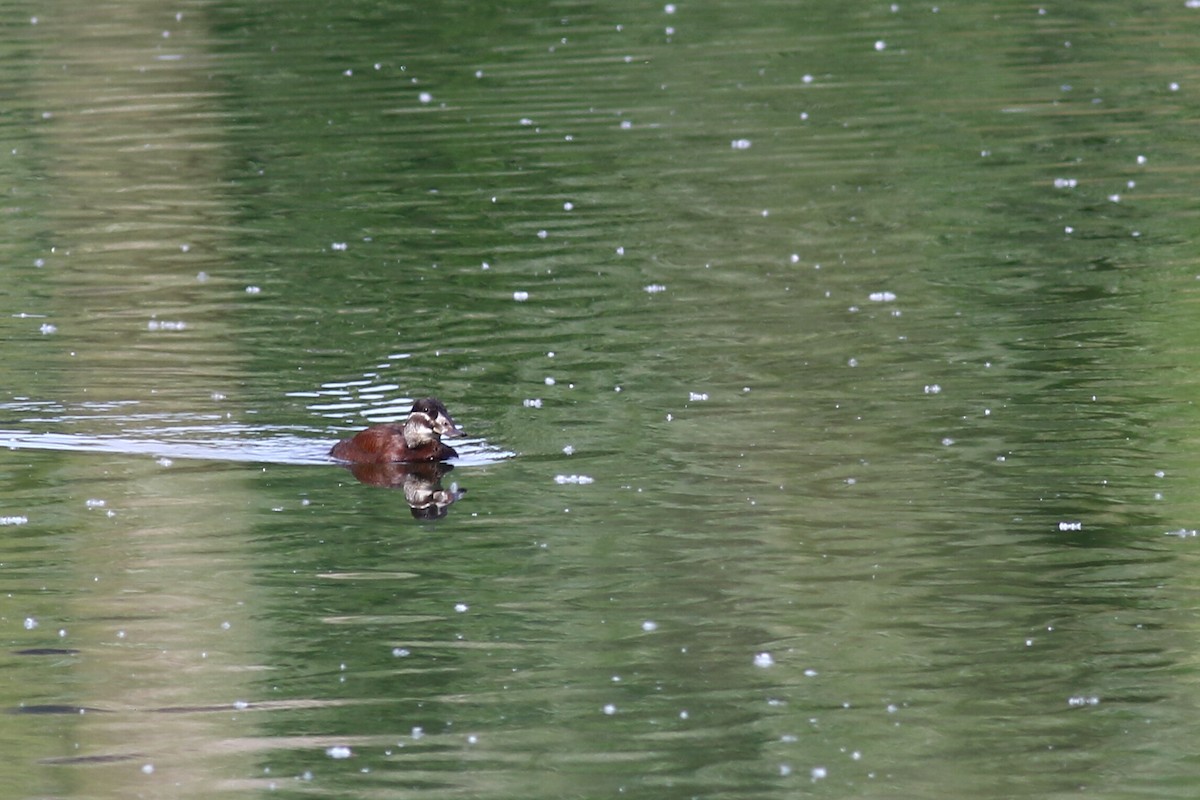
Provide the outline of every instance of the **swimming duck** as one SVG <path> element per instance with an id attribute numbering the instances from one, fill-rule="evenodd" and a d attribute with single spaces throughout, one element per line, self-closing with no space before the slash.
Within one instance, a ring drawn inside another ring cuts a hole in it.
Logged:
<path id="1" fill-rule="evenodd" d="M 435 398 L 427 397 L 415 401 L 407 419 L 402 423 L 388 423 L 371 426 L 352 437 L 338 442 L 330 451 L 331 457 L 344 461 L 362 464 L 376 464 L 406 462 L 430 462 L 443 461 L 457 456 L 456 450 L 441 442 L 441 435 L 456 436 L 462 434 L 443 403 Z"/>

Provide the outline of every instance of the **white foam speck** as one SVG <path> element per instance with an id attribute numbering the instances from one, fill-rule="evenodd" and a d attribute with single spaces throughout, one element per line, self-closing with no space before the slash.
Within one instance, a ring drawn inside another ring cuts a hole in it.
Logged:
<path id="1" fill-rule="evenodd" d="M 514 291 L 512 296 L 515 301 L 519 302 L 523 302 L 529 300 L 529 293 L 526 291 Z"/>
<path id="2" fill-rule="evenodd" d="M 753 661 L 754 665 L 761 668 L 767 668 L 773 666 L 775 662 L 772 656 L 769 652 L 762 652 L 755 654 Z"/>
<path id="3" fill-rule="evenodd" d="M 554 477 L 555 483 L 561 485 L 573 484 L 576 485 L 586 485 L 594 483 L 594 478 L 586 475 L 567 475 L 559 474 Z"/>
<path id="4" fill-rule="evenodd" d="M 336 759 L 343 759 L 350 758 L 352 754 L 351 748 L 346 746 L 333 746 L 326 749 L 326 755 L 331 758 Z"/>

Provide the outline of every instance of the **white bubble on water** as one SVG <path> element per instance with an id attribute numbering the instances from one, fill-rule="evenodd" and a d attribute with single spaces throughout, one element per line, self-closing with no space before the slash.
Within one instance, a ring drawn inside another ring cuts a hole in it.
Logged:
<path id="1" fill-rule="evenodd" d="M 759 652 L 754 655 L 753 662 L 755 666 L 762 668 L 767 668 L 773 666 L 775 662 L 772 656 L 769 652 Z"/>

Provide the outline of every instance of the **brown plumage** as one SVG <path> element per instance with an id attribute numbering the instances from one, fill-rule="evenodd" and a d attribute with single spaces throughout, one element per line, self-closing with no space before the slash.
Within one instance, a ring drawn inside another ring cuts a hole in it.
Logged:
<path id="1" fill-rule="evenodd" d="M 442 403 L 434 397 L 419 399 L 414 403 L 407 419 L 402 423 L 387 423 L 371 426 L 352 437 L 339 442 L 329 451 L 332 457 L 343 461 L 364 464 L 443 461 L 457 456 L 456 450 L 441 442 L 441 435 L 457 436 L 463 434 Z"/>

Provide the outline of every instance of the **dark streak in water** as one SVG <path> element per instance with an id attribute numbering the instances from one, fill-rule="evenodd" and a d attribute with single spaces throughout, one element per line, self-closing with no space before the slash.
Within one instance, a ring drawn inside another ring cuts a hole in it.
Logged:
<path id="1" fill-rule="evenodd" d="M 93 713 L 110 713 L 103 709 L 89 707 L 59 704 L 36 704 L 32 705 L 22 705 L 9 709 L 7 713 L 14 714 L 47 715 L 63 715 Z"/>
<path id="2" fill-rule="evenodd" d="M 39 759 L 37 763 L 45 765 L 77 765 L 119 763 L 146 759 L 143 754 L 105 754 L 103 755 L 60 757 L 54 757 Z"/>

